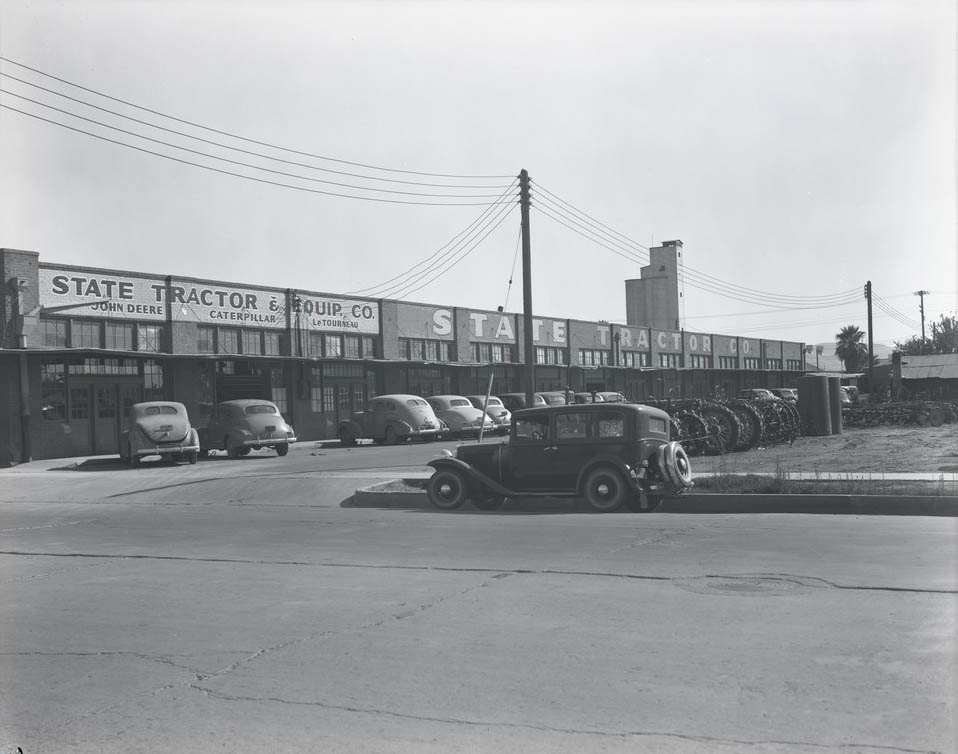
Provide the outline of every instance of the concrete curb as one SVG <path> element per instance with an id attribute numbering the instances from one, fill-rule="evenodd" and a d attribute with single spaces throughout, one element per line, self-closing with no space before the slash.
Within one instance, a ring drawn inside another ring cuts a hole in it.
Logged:
<path id="1" fill-rule="evenodd" d="M 664 502 L 657 513 L 705 514 L 781 514 L 923 516 L 958 517 L 958 496 L 908 496 L 812 494 L 747 494 L 691 493 Z M 353 498 L 354 505 L 389 506 L 432 509 L 424 490 L 399 491 L 392 489 L 397 483 L 406 482 L 411 486 L 423 484 L 423 479 L 396 479 L 356 489 Z"/>

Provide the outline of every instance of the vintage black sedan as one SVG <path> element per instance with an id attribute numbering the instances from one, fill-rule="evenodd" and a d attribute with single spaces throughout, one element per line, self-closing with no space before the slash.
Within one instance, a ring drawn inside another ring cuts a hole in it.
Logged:
<path id="1" fill-rule="evenodd" d="M 623 505 L 636 512 L 655 511 L 665 497 L 678 495 L 692 486 L 690 461 L 680 443 L 670 440 L 670 422 L 667 412 L 651 406 L 623 403 L 593 403 L 523 409 L 513 413 L 508 442 L 461 444 L 454 454 L 429 462 L 435 470 L 426 487 L 431 504 L 443 510 L 456 509 L 470 499 L 479 510 L 495 510 L 508 498 L 536 496 L 549 497 L 567 496 L 584 497 L 597 512 L 613 512 Z"/>

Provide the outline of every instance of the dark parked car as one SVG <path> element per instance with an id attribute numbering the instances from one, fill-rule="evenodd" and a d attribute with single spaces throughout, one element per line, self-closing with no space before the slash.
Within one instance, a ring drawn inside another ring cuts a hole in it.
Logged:
<path id="1" fill-rule="evenodd" d="M 498 396 L 507 409 L 513 412 L 527 407 L 525 393 L 499 393 Z M 534 406 L 543 406 L 548 405 L 543 397 L 539 393 L 534 393 Z"/>
<path id="2" fill-rule="evenodd" d="M 186 408 L 182 403 L 170 401 L 155 401 L 135 404 L 130 407 L 127 419 L 127 426 L 121 433 L 119 449 L 121 460 L 136 468 L 144 457 L 158 455 L 164 460 L 178 461 L 185 459 L 192 464 L 196 464 L 200 446 L 197 431 L 191 427 Z"/>
<path id="3" fill-rule="evenodd" d="M 277 406 L 269 401 L 257 399 L 238 399 L 217 403 L 213 408 L 208 426 L 199 431 L 202 457 L 206 457 L 211 449 L 225 450 L 231 459 L 247 455 L 252 450 L 258 450 L 265 447 L 274 449 L 280 457 L 288 454 L 289 446 L 297 440 L 293 428 L 285 422 Z"/>
<path id="4" fill-rule="evenodd" d="M 460 445 L 454 454 L 429 462 L 435 470 L 426 487 L 431 503 L 442 510 L 456 509 L 468 500 L 482 510 L 496 510 L 506 498 L 521 496 L 583 496 L 596 511 L 611 512 L 623 505 L 636 512 L 655 511 L 664 497 L 677 495 L 692 485 L 689 458 L 679 442 L 670 441 L 670 419 L 666 411 L 646 405 L 622 403 L 598 403 L 525 409 L 513 413 L 510 437 L 507 442 Z"/>

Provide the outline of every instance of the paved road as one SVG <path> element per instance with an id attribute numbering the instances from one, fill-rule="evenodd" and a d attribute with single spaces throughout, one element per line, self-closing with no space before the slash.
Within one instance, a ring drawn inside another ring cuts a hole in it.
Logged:
<path id="1" fill-rule="evenodd" d="M 827 752 L 955 752 L 958 673 L 958 523 L 955 518 L 764 515 L 594 514 L 570 501 L 485 514 L 467 508 L 447 514 L 424 507 L 357 507 L 349 498 L 356 487 L 395 473 L 380 466 L 422 467 L 416 448 L 302 449 L 281 460 L 267 453 L 243 459 L 129 470 L 102 464 L 71 471 L 30 464 L 0 473 L 0 745 L 20 745 L 25 753 L 190 751 L 363 752 Z"/>

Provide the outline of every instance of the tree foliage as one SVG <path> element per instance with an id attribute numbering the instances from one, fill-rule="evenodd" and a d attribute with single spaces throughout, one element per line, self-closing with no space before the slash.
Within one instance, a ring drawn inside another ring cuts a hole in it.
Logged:
<path id="1" fill-rule="evenodd" d="M 953 316 L 947 316 L 942 314 L 938 322 L 931 323 L 930 330 L 930 337 L 923 343 L 921 337 L 916 335 L 907 340 L 895 343 L 895 348 L 904 355 L 958 353 L 958 320 Z"/>
<path id="2" fill-rule="evenodd" d="M 835 354 L 843 363 L 846 372 L 853 373 L 861 371 L 862 367 L 868 363 L 868 347 L 861 341 L 867 334 L 855 325 L 846 325 L 836 335 Z"/>

